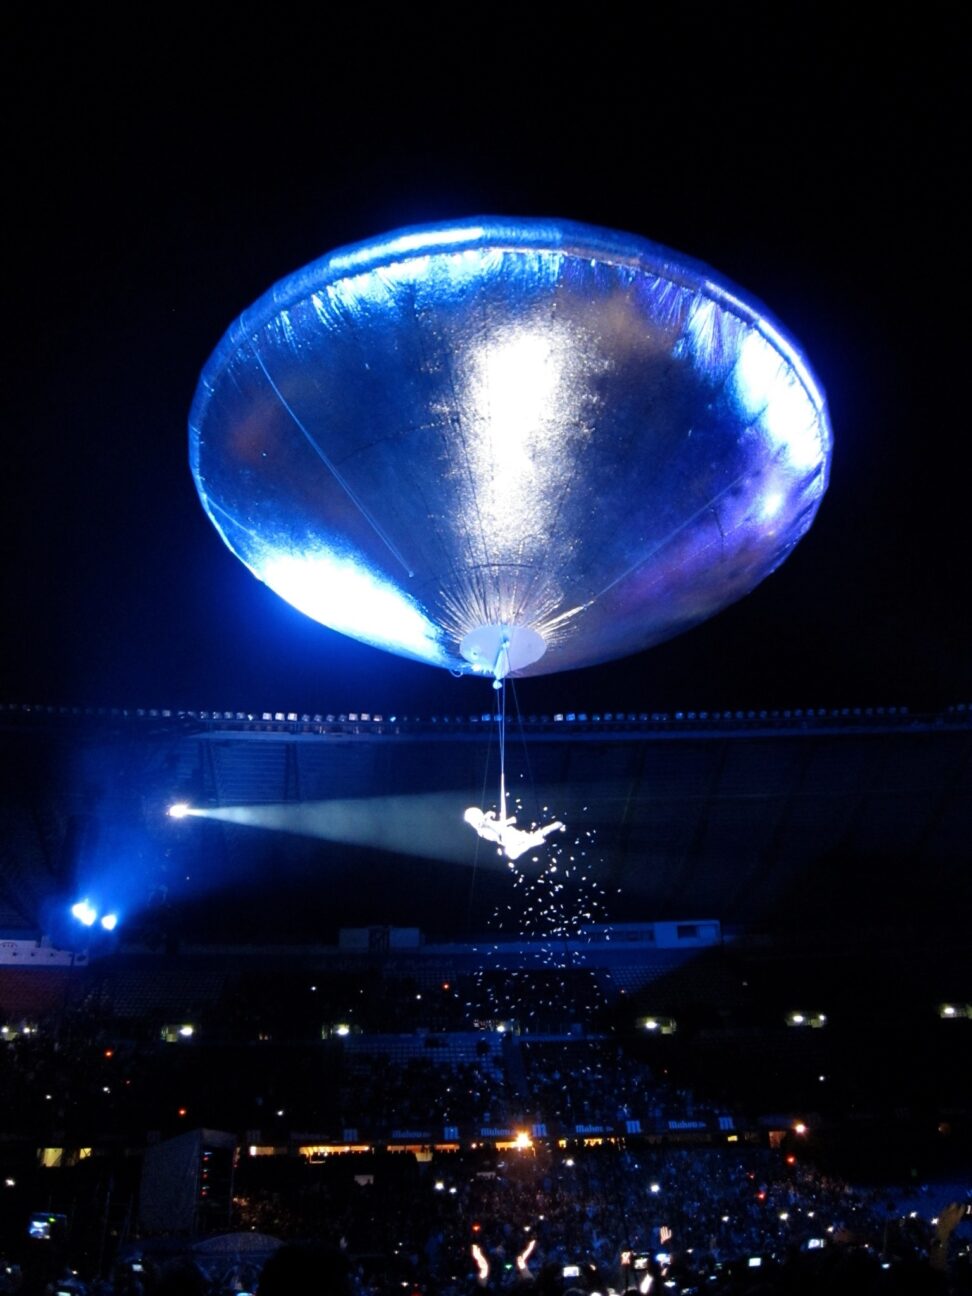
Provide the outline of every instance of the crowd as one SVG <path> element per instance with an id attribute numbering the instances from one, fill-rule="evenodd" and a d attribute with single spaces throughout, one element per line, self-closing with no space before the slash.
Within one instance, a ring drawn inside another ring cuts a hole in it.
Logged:
<path id="1" fill-rule="evenodd" d="M 596 1124 L 620 1128 L 635 1119 L 647 1130 L 715 1115 L 687 1089 L 677 1089 L 611 1038 L 534 1042 L 527 1037 L 482 1035 L 474 1056 L 454 1057 L 438 1034 L 398 1037 L 412 1052 L 407 1057 L 367 1047 L 368 1040 L 356 1037 L 353 1049 L 338 1036 L 311 1043 L 278 1038 L 244 1044 L 212 1043 L 202 1028 L 192 1039 L 132 1041 L 97 1016 L 81 1014 L 69 1021 L 42 1020 L 0 1043 L 0 1135 L 30 1130 L 40 1142 L 91 1143 L 108 1134 L 138 1141 L 150 1130 L 165 1138 L 195 1126 L 259 1132 L 251 1141 L 279 1143 L 293 1130 L 312 1131 L 333 1141 L 351 1127 L 363 1137 L 382 1138 L 403 1127 L 439 1130 L 452 1125 L 468 1135 L 483 1126 L 548 1124 L 551 1132 L 572 1133 L 577 1125 Z"/>
<path id="2" fill-rule="evenodd" d="M 858 1191 L 765 1149 L 628 1147 L 608 1145 L 562 1149 L 545 1145 L 497 1156 L 469 1152 L 420 1165 L 405 1157 L 374 1166 L 368 1175 L 316 1176 L 298 1163 L 276 1168 L 276 1183 L 242 1186 L 248 1196 L 243 1218 L 271 1220 L 284 1243 L 264 1265 L 154 1258 L 134 1249 L 108 1280 L 85 1283 L 69 1273 L 51 1291 L 94 1296 L 232 1296 L 255 1290 L 262 1296 L 392 1296 L 459 1296 L 506 1291 L 535 1296 L 564 1292 L 748 1293 L 839 1293 L 970 1292 L 968 1241 L 952 1234 L 958 1213 L 936 1222 L 898 1217 L 879 1193 Z M 0 1277 L 0 1292 L 21 1290 L 11 1266 Z"/>
<path id="3" fill-rule="evenodd" d="M 458 1296 L 505 1291 L 545 1296 L 570 1292 L 789 1293 L 969 1291 L 968 1243 L 951 1214 L 944 1221 L 900 1218 L 884 1199 L 823 1175 L 792 1155 L 742 1140 L 693 1146 L 667 1139 L 669 1125 L 711 1128 L 716 1110 L 621 1047 L 615 1038 L 570 1034 L 557 1040 L 499 1030 L 502 1020 L 486 1018 L 481 1043 L 459 1058 L 427 1024 L 408 1057 L 367 1049 L 367 1029 L 386 1024 L 389 1003 L 410 1023 L 431 1000 L 427 1022 L 469 1022 L 469 995 L 480 994 L 471 1011 L 486 1014 L 500 981 L 421 988 L 407 978 L 388 991 L 380 978 L 293 981 L 291 1015 L 274 1013 L 281 985 L 247 1003 L 247 984 L 233 984 L 219 1002 L 220 1032 L 201 1019 L 197 1035 L 164 1043 L 159 1022 L 132 1030 L 94 1001 L 9 1030 L 0 1044 L 0 1142 L 91 1146 L 107 1135 L 131 1148 L 193 1128 L 231 1129 L 243 1141 L 295 1148 L 295 1129 L 338 1139 L 350 1127 L 376 1143 L 397 1128 L 462 1127 L 461 1151 L 439 1151 L 422 1160 L 404 1151 L 311 1158 L 294 1155 L 241 1157 L 227 1204 L 225 1227 L 281 1243 L 268 1261 L 216 1261 L 156 1248 L 134 1228 L 136 1192 L 132 1189 L 127 1222 L 109 1237 L 109 1196 L 123 1198 L 121 1172 L 104 1189 L 104 1228 L 74 1258 L 82 1272 L 37 1273 L 0 1260 L 0 1291 L 43 1296 L 275 1296 L 413 1296 Z M 531 1141 L 501 1151 L 475 1132 L 489 1126 L 536 1130 Z M 355 1023 L 355 1047 L 326 1027 L 342 1017 Z M 543 977 L 531 984 L 536 995 L 554 994 Z M 589 989 L 579 976 L 573 986 L 582 997 Z"/>
<path id="4" fill-rule="evenodd" d="M 525 1072 L 525 1092 L 530 1095 L 539 1119 L 570 1129 L 580 1125 L 601 1125 L 624 1130 L 628 1121 L 636 1120 L 645 1131 L 666 1128 L 671 1122 L 692 1124 L 726 1111 L 724 1107 L 715 1107 L 697 1098 L 690 1088 L 676 1088 L 644 1062 L 640 1061 L 610 1040 L 534 1041 L 526 1040 L 518 1045 Z"/>
<path id="5" fill-rule="evenodd" d="M 493 1123 L 504 1124 L 515 1118 L 522 1105 L 512 1092 L 504 1071 L 485 1060 L 445 1063 L 440 1062 L 431 1056 L 411 1058 L 400 1064 L 382 1055 L 361 1054 L 348 1070 L 347 1080 L 341 1091 L 341 1104 L 349 1125 L 360 1130 L 406 1128 L 435 1128 L 441 1131 L 446 1125 L 472 1128 Z"/>

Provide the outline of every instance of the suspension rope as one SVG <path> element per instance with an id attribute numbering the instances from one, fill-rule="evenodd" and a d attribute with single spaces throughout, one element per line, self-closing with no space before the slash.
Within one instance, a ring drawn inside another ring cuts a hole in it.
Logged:
<path id="1" fill-rule="evenodd" d="M 500 679 L 495 682 L 497 694 L 497 712 L 499 743 L 500 784 L 500 793 L 499 814 L 501 822 L 505 824 L 507 817 L 507 797 L 505 775 L 506 727 L 506 698 L 505 679 Z"/>

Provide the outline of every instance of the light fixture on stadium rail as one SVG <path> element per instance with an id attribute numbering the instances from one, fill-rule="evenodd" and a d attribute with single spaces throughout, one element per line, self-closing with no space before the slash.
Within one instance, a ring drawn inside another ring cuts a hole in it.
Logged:
<path id="1" fill-rule="evenodd" d="M 822 1012 L 793 1011 L 786 1014 L 786 1025 L 793 1027 L 806 1027 L 818 1029 L 826 1025 L 827 1020 L 826 1015 Z"/>
<path id="2" fill-rule="evenodd" d="M 167 813 L 172 819 L 183 819 L 192 813 L 192 808 L 187 802 L 176 802 L 169 806 Z"/>
<path id="3" fill-rule="evenodd" d="M 638 1018 L 636 1023 L 639 1028 L 653 1034 L 668 1035 L 674 1034 L 677 1028 L 676 1020 L 670 1017 L 653 1015 L 653 1016 Z"/>

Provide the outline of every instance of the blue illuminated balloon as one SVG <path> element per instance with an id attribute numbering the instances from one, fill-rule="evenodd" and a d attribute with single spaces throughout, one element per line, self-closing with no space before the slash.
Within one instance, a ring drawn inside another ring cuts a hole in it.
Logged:
<path id="1" fill-rule="evenodd" d="M 231 326 L 201 375 L 190 419 L 191 465 L 203 505 L 228 546 L 268 586 L 315 620 L 371 644 L 458 671 L 545 673 L 602 662 L 640 650 L 693 626 L 748 592 L 779 565 L 811 524 L 828 482 L 831 435 L 823 395 L 796 346 L 762 309 L 708 268 L 636 237 L 565 222 L 485 218 L 402 231 L 334 253 L 281 281 Z"/>

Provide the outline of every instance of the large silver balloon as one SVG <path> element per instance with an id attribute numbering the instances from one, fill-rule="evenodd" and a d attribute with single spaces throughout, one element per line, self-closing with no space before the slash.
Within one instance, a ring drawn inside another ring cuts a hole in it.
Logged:
<path id="1" fill-rule="evenodd" d="M 227 544 L 260 579 L 311 618 L 371 644 L 452 669 L 532 674 L 585 666 L 635 652 L 689 628 L 746 593 L 778 566 L 811 524 L 827 483 L 832 440 L 822 393 L 795 345 L 759 306 L 705 267 L 638 238 L 566 222 L 488 218 L 407 230 L 336 252 L 281 281 L 232 325 L 202 373 L 190 418 L 191 465 L 204 507 Z"/>

